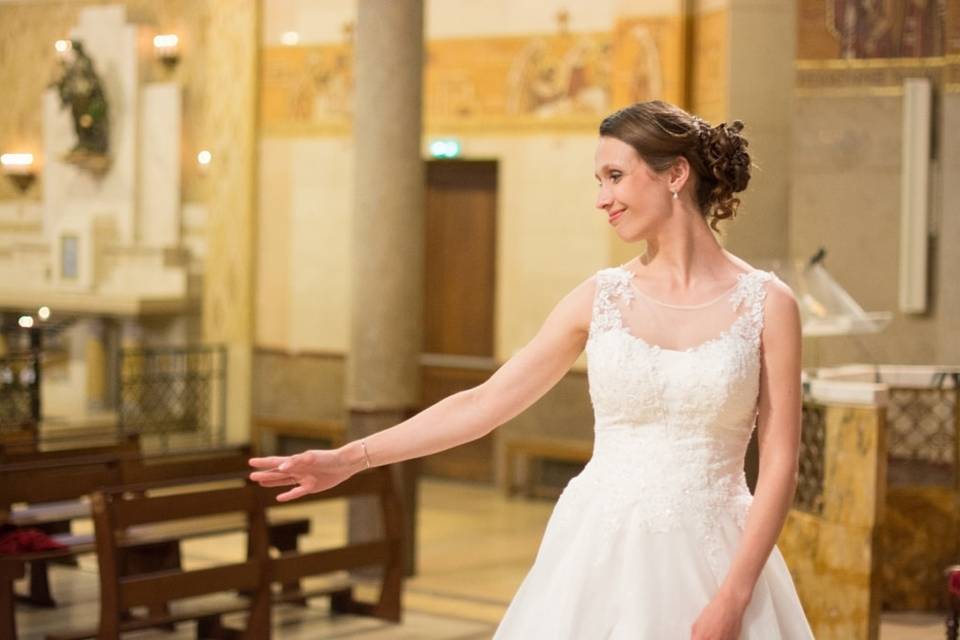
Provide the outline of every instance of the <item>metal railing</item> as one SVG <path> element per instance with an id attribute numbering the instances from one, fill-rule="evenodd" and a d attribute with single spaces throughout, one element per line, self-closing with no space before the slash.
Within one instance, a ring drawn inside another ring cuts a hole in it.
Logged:
<path id="1" fill-rule="evenodd" d="M 0 357 L 0 432 L 11 432 L 35 428 L 40 423 L 40 392 L 39 375 L 41 354 L 37 352 L 10 354 Z"/>
<path id="2" fill-rule="evenodd" d="M 960 390 L 954 386 L 945 388 L 932 387 L 924 388 L 890 387 L 887 412 L 888 460 L 888 479 L 891 486 L 908 485 L 930 485 L 945 486 L 960 489 L 960 474 L 958 470 L 958 443 L 957 434 L 960 429 Z"/>
<path id="3" fill-rule="evenodd" d="M 227 353 L 224 346 L 199 346 L 123 349 L 120 353 L 117 409 L 120 428 L 123 433 L 135 433 L 141 436 L 156 436 L 164 447 L 173 436 L 192 436 L 195 441 L 207 443 L 225 442 L 226 368 Z"/>
<path id="4" fill-rule="evenodd" d="M 802 413 L 802 428 L 799 455 L 799 477 L 794 499 L 794 508 L 803 511 L 819 515 L 823 510 L 824 475 L 825 461 L 825 436 L 826 430 L 825 417 L 826 413 L 824 405 L 811 401 L 804 401 Z"/>

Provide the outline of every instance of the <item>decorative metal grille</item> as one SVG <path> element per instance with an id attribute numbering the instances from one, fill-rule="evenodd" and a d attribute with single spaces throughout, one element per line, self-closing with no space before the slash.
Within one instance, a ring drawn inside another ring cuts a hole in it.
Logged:
<path id="1" fill-rule="evenodd" d="M 793 505 L 796 509 L 820 515 L 823 509 L 824 470 L 825 462 L 825 435 L 826 431 L 825 418 L 825 406 L 805 400 L 802 412 L 802 429 L 799 456 L 799 477 Z"/>
<path id="2" fill-rule="evenodd" d="M 958 409 L 959 388 L 904 388 L 890 387 L 887 414 L 888 449 L 889 453 L 888 480 L 893 485 L 912 484 L 952 486 L 956 481 Z"/>
<path id="3" fill-rule="evenodd" d="M 37 355 L 29 353 L 0 356 L 0 431 L 17 431 L 27 427 L 35 427 L 39 422 L 39 388 L 37 382 Z"/>
<path id="4" fill-rule="evenodd" d="M 123 433 L 137 433 L 143 436 L 158 436 L 163 444 L 174 434 L 188 434 L 203 442 L 222 442 L 224 438 L 226 386 L 226 349 L 221 346 L 193 346 L 178 348 L 125 349 L 121 351 L 119 371 L 119 420 Z"/>

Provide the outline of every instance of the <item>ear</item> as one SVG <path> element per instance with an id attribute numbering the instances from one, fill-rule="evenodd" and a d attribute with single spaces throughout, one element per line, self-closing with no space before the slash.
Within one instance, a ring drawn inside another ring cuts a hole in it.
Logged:
<path id="1" fill-rule="evenodd" d="M 690 177 L 691 169 L 689 162 L 685 157 L 680 156 L 668 170 L 667 176 L 669 189 L 676 192 L 681 192 L 688 181 Z"/>

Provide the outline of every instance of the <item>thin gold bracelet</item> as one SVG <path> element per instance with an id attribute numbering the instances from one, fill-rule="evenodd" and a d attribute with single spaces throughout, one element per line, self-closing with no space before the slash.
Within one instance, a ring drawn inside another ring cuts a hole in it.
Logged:
<path id="1" fill-rule="evenodd" d="M 360 442 L 363 452 L 365 464 L 367 469 L 371 468 L 371 463 L 368 454 L 365 442 L 362 438 Z"/>

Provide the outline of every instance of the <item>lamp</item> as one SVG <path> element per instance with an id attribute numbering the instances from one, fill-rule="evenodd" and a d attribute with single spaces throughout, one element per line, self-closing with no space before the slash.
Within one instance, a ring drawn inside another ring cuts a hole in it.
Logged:
<path id="1" fill-rule="evenodd" d="M 34 166 L 34 156 L 30 153 L 5 153 L 0 156 L 0 166 L 3 172 L 13 183 L 22 195 L 27 191 L 36 179 L 36 170 Z"/>
<path id="2" fill-rule="evenodd" d="M 153 41 L 154 49 L 156 58 L 169 70 L 176 66 L 180 59 L 179 44 L 179 39 L 177 35 L 173 34 L 161 34 L 154 36 Z"/>

